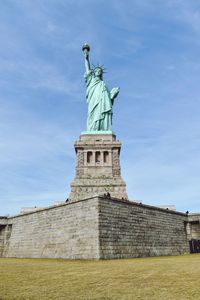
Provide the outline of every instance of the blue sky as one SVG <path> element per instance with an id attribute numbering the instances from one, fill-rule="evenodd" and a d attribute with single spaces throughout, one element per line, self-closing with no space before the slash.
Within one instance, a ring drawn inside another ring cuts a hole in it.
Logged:
<path id="1" fill-rule="evenodd" d="M 103 63 L 106 68 L 105 80 L 110 88 L 120 85 L 120 94 L 116 101 L 114 109 L 113 130 L 122 143 L 121 159 L 122 175 L 127 184 L 127 190 L 130 200 L 141 200 L 145 203 L 155 205 L 173 204 L 181 211 L 200 211 L 200 91 L 200 2 L 195 0 L 101 0 L 97 1 L 87 0 L 5 0 L 1 2 L 0 19 L 0 34 L 1 38 L 0 59 L 0 215 L 18 213 L 22 207 L 38 206 L 43 207 L 66 199 L 70 190 L 70 184 L 75 174 L 75 153 L 72 144 L 86 128 L 86 111 L 83 56 L 81 49 L 83 42 L 87 41 L 91 47 L 90 58 L 93 63 Z"/>

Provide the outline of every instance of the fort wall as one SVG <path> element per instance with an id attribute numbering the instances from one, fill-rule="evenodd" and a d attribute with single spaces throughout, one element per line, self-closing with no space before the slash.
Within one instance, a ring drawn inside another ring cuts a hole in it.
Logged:
<path id="1" fill-rule="evenodd" d="M 186 233 L 187 215 L 182 213 L 177 212 L 132 202 L 120 202 L 118 201 L 101 199 L 99 207 L 100 211 L 99 221 L 100 235 L 100 255 L 102 259 L 123 258 L 170 255 L 179 255 L 189 252 L 189 246 Z"/>
<path id="2" fill-rule="evenodd" d="M 189 239 L 195 239 L 200 240 L 200 214 L 198 213 L 193 213 L 188 216 L 188 220 L 187 233 Z"/>
<path id="3" fill-rule="evenodd" d="M 186 234 L 186 224 L 189 217 L 185 214 L 128 201 L 121 201 L 113 199 L 108 199 L 104 197 L 94 197 L 89 199 L 70 203 L 65 203 L 47 208 L 10 217 L 5 220 L 0 234 L 3 238 L 3 242 L 0 255 L 6 257 L 58 258 L 75 259 L 102 259 L 125 258 L 165 255 L 177 255 L 190 252 Z"/>
<path id="4" fill-rule="evenodd" d="M 10 237 L 7 239 L 3 254 L 4 257 L 16 257 L 47 258 L 90 259 L 88 258 L 99 259 L 98 219 L 98 199 L 93 199 L 92 206 L 90 199 L 83 202 L 78 202 L 71 204 L 66 204 L 55 206 L 40 210 L 15 216 L 8 219 L 9 223 L 12 224 L 12 231 Z"/>

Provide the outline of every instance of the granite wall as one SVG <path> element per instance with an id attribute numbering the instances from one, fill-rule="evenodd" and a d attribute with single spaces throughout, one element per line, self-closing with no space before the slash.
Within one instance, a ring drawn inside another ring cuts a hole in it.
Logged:
<path id="1" fill-rule="evenodd" d="M 129 203 L 110 200 L 100 199 L 100 204 L 99 208 L 100 212 L 99 218 L 100 238 L 100 259 L 124 258 L 167 255 L 178 255 L 189 252 L 189 246 L 186 234 L 186 226 L 188 218 L 186 214 L 184 214 L 168 210 L 130 202 Z"/>
<path id="2" fill-rule="evenodd" d="M 7 223 L 8 225 L 7 217 L 1 217 L 0 215 L 0 258 L 3 254 L 3 253 L 5 246 L 6 233 Z"/>
<path id="3" fill-rule="evenodd" d="M 44 258 L 57 258 L 80 259 L 90 259 L 88 258 L 99 259 L 98 220 L 98 199 L 93 199 L 92 204 L 90 199 L 83 202 L 78 202 L 71 204 L 65 204 L 51 207 L 34 212 L 22 214 L 9 219 L 9 223 L 12 223 L 12 231 L 9 240 L 9 245 L 4 249 L 3 256 L 6 257 L 21 257 Z"/>
<path id="4" fill-rule="evenodd" d="M 192 213 L 194 214 L 189 214 L 188 219 L 189 222 L 188 223 L 187 229 L 188 239 L 195 239 L 200 240 L 200 214 L 198 213 Z"/>
<path id="5" fill-rule="evenodd" d="M 60 258 L 77 259 L 101 259 L 124 258 L 164 255 L 177 255 L 189 252 L 189 248 L 185 229 L 188 216 L 184 214 L 140 204 L 98 197 L 88 199 L 72 203 L 66 203 L 27 213 L 8 218 L 6 228 L 4 223 L 1 231 L 4 241 L 3 251 L 0 255 L 4 257 Z"/>

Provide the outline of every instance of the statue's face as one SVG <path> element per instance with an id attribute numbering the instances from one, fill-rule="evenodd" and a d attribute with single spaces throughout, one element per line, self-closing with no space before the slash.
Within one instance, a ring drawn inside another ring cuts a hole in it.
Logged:
<path id="1" fill-rule="evenodd" d="M 94 71 L 94 76 L 97 77 L 102 77 L 103 72 L 101 68 L 95 68 Z"/>

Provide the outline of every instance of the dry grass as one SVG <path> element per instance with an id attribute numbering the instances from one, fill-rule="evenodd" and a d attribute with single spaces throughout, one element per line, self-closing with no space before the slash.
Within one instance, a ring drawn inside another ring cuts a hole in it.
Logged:
<path id="1" fill-rule="evenodd" d="M 140 299 L 157 300 L 161 299 L 168 300 L 200 299 L 200 255 L 188 255 L 176 257 L 162 257 L 133 259 L 102 261 L 75 261 L 61 260 L 39 259 L 12 259 L 0 258 L 0 300 L 13 299 L 26 300 L 39 299 L 86 299 Z"/>

